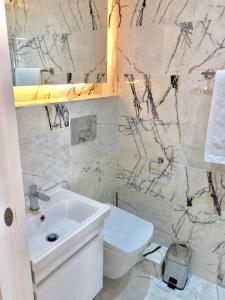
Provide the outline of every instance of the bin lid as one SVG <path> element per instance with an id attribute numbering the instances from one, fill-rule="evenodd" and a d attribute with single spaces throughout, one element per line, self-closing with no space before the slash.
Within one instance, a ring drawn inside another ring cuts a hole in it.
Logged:
<path id="1" fill-rule="evenodd" d="M 185 244 L 178 243 L 174 243 L 172 244 L 171 244 L 167 252 L 167 258 L 177 263 L 184 265 L 188 265 L 190 261 L 191 255 L 191 249 L 186 246 Z"/>

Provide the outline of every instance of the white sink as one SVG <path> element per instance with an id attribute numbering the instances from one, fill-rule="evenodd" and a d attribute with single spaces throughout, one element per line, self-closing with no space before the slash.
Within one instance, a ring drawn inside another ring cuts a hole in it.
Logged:
<path id="1" fill-rule="evenodd" d="M 91 240 L 99 234 L 102 228 L 104 220 L 108 215 L 110 210 L 109 206 L 105 205 L 83 196 L 72 192 L 62 188 L 55 188 L 45 193 L 52 198 L 49 202 L 44 202 L 40 200 L 40 210 L 37 214 L 27 213 L 27 224 L 31 265 L 32 270 L 35 274 L 35 283 L 40 281 L 72 255 L 78 251 Z M 46 237 L 53 233 L 58 235 L 58 239 L 53 242 L 47 241 Z"/>

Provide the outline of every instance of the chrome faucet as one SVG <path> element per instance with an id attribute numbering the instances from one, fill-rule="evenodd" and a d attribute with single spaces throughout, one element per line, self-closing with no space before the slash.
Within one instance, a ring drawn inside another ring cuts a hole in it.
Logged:
<path id="1" fill-rule="evenodd" d="M 39 204 L 39 200 L 48 201 L 50 200 L 50 197 L 48 195 L 38 192 L 38 186 L 36 185 L 30 185 L 28 194 L 30 201 L 30 210 L 33 211 L 38 211 L 40 208 Z"/>

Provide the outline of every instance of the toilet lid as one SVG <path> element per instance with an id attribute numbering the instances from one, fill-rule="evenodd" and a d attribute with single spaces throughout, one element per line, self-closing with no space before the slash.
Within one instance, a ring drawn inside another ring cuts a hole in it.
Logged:
<path id="1" fill-rule="evenodd" d="M 111 208 L 111 211 L 109 217 L 107 217 L 104 224 L 103 233 L 105 246 L 110 249 L 117 252 L 121 252 L 126 255 L 134 255 L 144 249 L 151 239 L 153 234 L 154 228 L 153 224 L 140 218 L 133 215 L 123 210 L 113 206 L 109 204 Z"/>

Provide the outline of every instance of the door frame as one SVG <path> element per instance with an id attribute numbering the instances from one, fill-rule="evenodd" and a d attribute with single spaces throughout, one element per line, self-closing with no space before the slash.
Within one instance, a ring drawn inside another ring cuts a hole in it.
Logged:
<path id="1" fill-rule="evenodd" d="M 0 0 L 0 64 L 1 68 L 0 77 L 0 285 L 2 300 L 33 300 L 33 293 L 31 272 L 28 248 L 28 243 L 26 231 L 26 217 L 24 196 L 20 155 L 16 116 L 16 112 L 13 94 L 13 88 L 10 63 L 5 7 L 5 0 Z M 14 220 L 9 228 L 4 221 L 4 214 L 7 207 L 12 209 Z"/>

